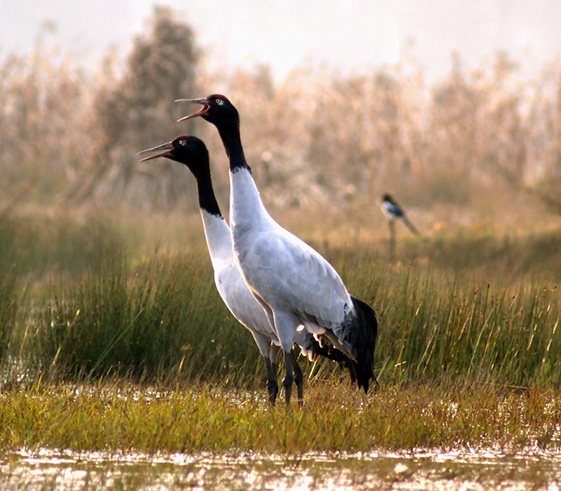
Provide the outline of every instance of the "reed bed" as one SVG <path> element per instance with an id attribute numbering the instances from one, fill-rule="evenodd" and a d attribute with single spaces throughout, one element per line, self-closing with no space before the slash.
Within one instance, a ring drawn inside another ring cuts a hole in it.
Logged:
<path id="1" fill-rule="evenodd" d="M 255 372 L 251 369 L 244 375 L 244 368 L 254 366 L 258 353 L 250 347 L 250 334 L 232 318 L 216 293 L 208 260 L 200 255 L 164 259 L 154 258 L 130 270 L 125 262 L 115 268 L 102 268 L 68 289 L 55 288 L 36 325 L 30 341 L 31 363 L 37 363 L 37 370 L 50 371 L 57 376 L 74 379 L 89 379 L 115 374 L 135 380 L 234 380 L 238 377 L 247 378 Z"/>
<path id="2" fill-rule="evenodd" d="M 218 91 L 226 93 L 240 110 L 246 152 L 267 203 L 280 209 L 293 208 L 355 212 L 391 191 L 410 205 L 428 211 L 436 204 L 450 204 L 496 217 L 542 203 L 558 215 L 561 205 L 557 195 L 561 162 L 561 80 L 558 61 L 553 61 L 531 77 L 523 76 L 518 61 L 503 53 L 491 54 L 472 71 L 464 69 L 458 54 L 452 56 L 452 71 L 429 87 L 422 76 L 422 67 L 409 52 L 398 63 L 343 77 L 333 70 L 298 66 L 284 81 L 275 84 L 267 66 L 244 67 L 227 73 L 211 73 L 191 27 L 170 9 L 158 7 L 124 59 L 108 56 L 99 68 L 88 71 L 78 66 L 70 51 L 65 57 L 44 35 L 28 56 L 7 55 L 0 60 L 0 146 L 3 150 L 0 210 L 21 194 L 33 202 L 76 206 L 125 207 L 150 210 L 196 207 L 196 196 L 179 166 L 167 162 L 138 165 L 135 155 L 139 150 L 174 138 L 177 134 L 195 133 L 207 142 L 215 168 L 215 182 L 220 199 L 227 197 L 228 181 L 223 149 L 214 129 L 200 121 L 177 124 L 174 120 L 183 115 L 186 107 L 172 103 L 176 98 L 201 96 Z"/>

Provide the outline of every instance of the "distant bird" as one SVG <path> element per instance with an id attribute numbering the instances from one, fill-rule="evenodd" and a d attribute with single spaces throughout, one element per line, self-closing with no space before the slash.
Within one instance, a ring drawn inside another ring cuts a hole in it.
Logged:
<path id="1" fill-rule="evenodd" d="M 377 334 L 377 320 L 374 310 L 365 303 L 351 296 L 334 268 L 319 254 L 309 246 L 276 223 L 266 210 L 260 198 L 259 193 L 244 155 L 240 134 L 240 121 L 238 111 L 225 96 L 216 94 L 203 99 L 183 99 L 178 102 L 202 104 L 201 110 L 178 120 L 181 121 L 200 116 L 217 127 L 230 162 L 230 214 L 234 251 L 246 283 L 266 312 L 283 349 L 285 360 L 285 376 L 283 380 L 286 402 L 290 402 L 293 381 L 296 385 L 298 401 L 302 405 L 303 395 L 303 374 L 292 351 L 294 336 L 303 329 L 312 334 L 322 345 L 338 349 L 350 359 L 359 386 L 368 391 L 370 379 L 376 380 L 373 371 L 373 358 Z"/>
<path id="2" fill-rule="evenodd" d="M 383 195 L 382 202 L 382 208 L 384 212 L 391 222 L 392 221 L 400 218 L 413 234 L 417 235 L 421 235 L 419 231 L 415 228 L 406 215 L 402 207 L 394 200 L 390 194 L 387 193 Z"/>
<path id="3" fill-rule="evenodd" d="M 230 230 L 221 212 L 214 193 L 209 162 L 209 155 L 205 144 L 195 136 L 180 136 L 170 142 L 139 152 L 141 154 L 156 152 L 152 155 L 142 159 L 141 162 L 163 157 L 179 162 L 187 166 L 194 176 L 197 183 L 200 211 L 209 252 L 214 271 L 214 278 L 217 289 L 225 304 L 236 319 L 250 331 L 264 359 L 267 372 L 267 385 L 270 401 L 274 404 L 278 392 L 277 373 L 277 364 L 280 351 L 280 342 L 272 327 L 266 314 L 246 285 L 234 258 Z M 336 360 L 342 367 L 348 367 L 354 377 L 351 360 L 339 350 L 329 350 L 318 343 L 312 335 L 306 331 L 296 332 L 294 342 L 300 347 L 303 354 L 314 360 L 320 355 Z"/>

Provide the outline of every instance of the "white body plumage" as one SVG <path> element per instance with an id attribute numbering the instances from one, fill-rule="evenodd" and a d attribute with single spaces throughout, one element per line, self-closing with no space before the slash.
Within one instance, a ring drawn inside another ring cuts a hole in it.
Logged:
<path id="1" fill-rule="evenodd" d="M 355 358 L 354 349 L 345 342 L 345 326 L 354 315 L 352 300 L 337 272 L 322 256 L 298 238 L 284 229 L 273 220 L 262 205 L 257 188 L 249 170 L 241 168 L 231 172 L 231 208 L 230 212 L 234 250 L 246 282 L 270 316 L 283 349 L 290 350 L 298 326 L 304 326 L 307 331 L 317 336 L 325 334 L 335 346 L 351 358 Z"/>
<path id="2" fill-rule="evenodd" d="M 201 208 L 201 215 L 205 232 L 205 236 L 214 272 L 215 285 L 223 301 L 234 317 L 251 332 L 263 356 L 270 358 L 275 364 L 280 342 L 270 323 L 267 315 L 246 285 L 234 256 L 230 229 L 222 216 L 214 215 Z M 296 334 L 294 341 L 300 348 L 303 354 L 311 357 L 312 353 L 308 350 L 310 342 L 306 333 Z"/>

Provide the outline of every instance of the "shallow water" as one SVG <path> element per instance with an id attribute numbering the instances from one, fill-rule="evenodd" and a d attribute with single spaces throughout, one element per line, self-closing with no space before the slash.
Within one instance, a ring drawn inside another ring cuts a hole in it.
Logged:
<path id="1" fill-rule="evenodd" d="M 509 454 L 497 451 L 467 451 L 437 452 L 423 450 L 395 453 L 343 454 L 312 453 L 296 456 L 268 456 L 260 454 L 222 455 L 206 453 L 191 455 L 178 454 L 153 456 L 140 454 L 77 453 L 41 450 L 34 452 L 0 453 L 0 489 L 55 490 L 134 489 L 159 490 L 167 489 L 256 490 L 360 490 L 381 489 L 404 490 L 484 490 L 538 489 L 559 490 L 561 485 L 561 453 L 531 450 Z"/>

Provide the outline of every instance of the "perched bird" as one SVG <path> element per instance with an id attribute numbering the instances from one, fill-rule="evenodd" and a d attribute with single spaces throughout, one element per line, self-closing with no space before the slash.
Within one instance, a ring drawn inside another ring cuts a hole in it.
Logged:
<path id="1" fill-rule="evenodd" d="M 397 219 L 401 219 L 413 234 L 417 235 L 421 235 L 419 231 L 415 228 L 406 215 L 402 207 L 394 200 L 390 194 L 387 193 L 383 195 L 382 202 L 382 209 L 391 222 Z"/>
<path id="2" fill-rule="evenodd" d="M 291 400 L 292 383 L 296 383 L 298 402 L 303 403 L 303 375 L 292 350 L 295 335 L 304 330 L 312 334 L 321 344 L 342 351 L 351 361 L 351 366 L 359 386 L 367 392 L 371 378 L 375 380 L 373 369 L 373 357 L 377 335 L 377 320 L 374 310 L 365 303 L 351 296 L 334 268 L 318 253 L 305 243 L 276 223 L 266 210 L 261 200 L 249 166 L 245 158 L 240 135 L 240 121 L 238 111 L 225 96 L 216 94 L 203 99 L 184 99 L 177 101 L 203 105 L 200 110 L 179 120 L 201 117 L 217 127 L 229 160 L 231 193 L 230 198 L 230 217 L 234 252 L 246 283 L 267 314 L 281 345 L 285 358 L 285 376 L 283 380 L 286 402 Z"/>
<path id="3" fill-rule="evenodd" d="M 185 164 L 195 177 L 197 184 L 199 204 L 206 240 L 214 272 L 214 278 L 217 289 L 225 304 L 236 319 L 250 331 L 264 359 L 267 372 L 267 385 L 270 401 L 274 403 L 278 392 L 277 373 L 277 364 L 280 351 L 280 342 L 269 321 L 265 312 L 246 285 L 234 258 L 230 230 L 222 214 L 214 193 L 209 162 L 209 154 L 205 145 L 201 140 L 193 136 L 180 136 L 170 142 L 139 152 L 139 154 L 154 153 L 150 156 L 143 158 L 141 162 L 163 157 Z M 335 360 L 343 366 L 351 367 L 351 362 L 347 356 L 337 350 L 329 350 L 318 343 L 312 335 L 306 331 L 297 332 L 294 341 L 301 349 L 303 354 L 314 360 L 321 355 Z"/>

